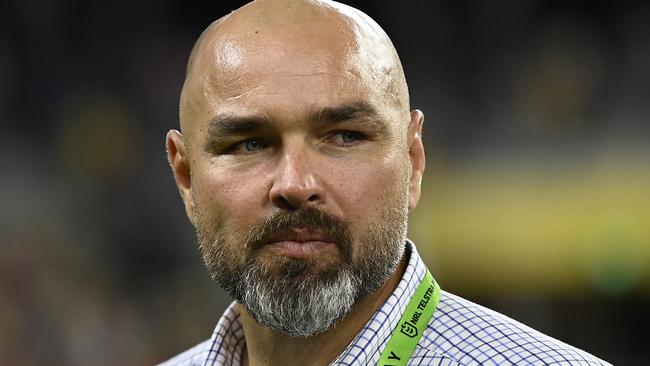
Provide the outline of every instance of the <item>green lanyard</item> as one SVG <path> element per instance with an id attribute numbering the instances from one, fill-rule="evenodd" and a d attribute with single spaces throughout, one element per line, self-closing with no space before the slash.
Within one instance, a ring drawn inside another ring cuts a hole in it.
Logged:
<path id="1" fill-rule="evenodd" d="M 409 359 L 434 313 L 440 298 L 440 287 L 433 278 L 428 269 L 425 277 L 419 285 L 409 302 L 404 313 L 400 319 L 398 325 L 394 331 L 379 360 L 378 365 L 383 366 L 401 366 L 406 365 Z"/>

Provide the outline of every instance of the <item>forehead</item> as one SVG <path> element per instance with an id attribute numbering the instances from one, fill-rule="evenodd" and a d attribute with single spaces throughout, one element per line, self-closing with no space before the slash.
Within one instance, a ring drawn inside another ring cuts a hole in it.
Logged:
<path id="1" fill-rule="evenodd" d="M 307 43 L 300 36 L 288 35 L 282 38 L 255 38 L 251 40 L 229 39 L 218 42 L 213 49 L 213 63 L 206 71 L 207 76 L 202 87 L 207 108 L 222 107 L 228 104 L 240 104 L 268 108 L 275 105 L 279 107 L 285 102 L 292 104 L 294 109 L 302 105 L 331 103 L 354 96 L 358 98 L 373 99 L 373 78 L 369 74 L 368 66 L 361 61 L 356 50 L 356 46 L 349 43 L 338 43 L 328 39 Z"/>
<path id="2" fill-rule="evenodd" d="M 392 82 L 391 67 L 384 54 L 367 44 L 369 41 L 360 36 L 354 27 L 340 25 L 338 33 L 330 24 L 311 24 L 307 27 L 268 28 L 252 26 L 244 28 L 224 24 L 217 34 L 205 40 L 199 49 L 192 75 L 188 75 L 186 86 L 191 96 L 191 107 L 194 117 L 204 121 L 219 113 L 251 113 L 268 112 L 278 115 L 299 114 L 315 107 L 360 102 L 371 104 L 381 113 L 385 108 L 386 91 Z"/>
<path id="3" fill-rule="evenodd" d="M 267 40 L 259 39 L 250 40 L 232 39 L 224 40 L 215 45 L 212 66 L 205 71 L 209 75 L 204 86 L 206 93 L 221 99 L 228 99 L 258 90 L 261 94 L 292 94 L 296 92 L 311 94 L 321 94 L 325 92 L 341 93 L 351 88 L 358 89 L 369 88 L 371 80 L 365 71 L 366 66 L 356 57 L 354 47 L 348 44 L 336 44 L 329 39 L 306 44 L 293 34 L 283 39 L 272 38 Z"/>

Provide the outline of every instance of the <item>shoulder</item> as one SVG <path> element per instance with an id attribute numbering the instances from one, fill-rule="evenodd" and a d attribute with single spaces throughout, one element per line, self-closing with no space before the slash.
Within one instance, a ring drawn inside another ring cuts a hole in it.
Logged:
<path id="1" fill-rule="evenodd" d="M 206 340 L 183 352 L 166 361 L 162 362 L 157 366 L 194 366 L 203 365 L 206 358 L 206 354 L 209 350 L 212 342 L 211 340 Z"/>
<path id="2" fill-rule="evenodd" d="M 504 315 L 449 293 L 443 291 L 436 311 L 413 355 L 412 364 L 468 366 L 491 364 L 498 365 L 561 365 L 584 366 L 611 366 L 610 364 L 588 353 L 543 334 Z"/>

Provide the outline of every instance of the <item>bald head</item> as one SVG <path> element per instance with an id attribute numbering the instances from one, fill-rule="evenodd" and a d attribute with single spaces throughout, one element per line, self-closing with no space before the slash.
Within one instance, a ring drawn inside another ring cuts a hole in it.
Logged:
<path id="1" fill-rule="evenodd" d="M 359 10 L 331 1 L 305 0 L 256 0 L 216 21 L 205 30 L 195 45 L 189 60 L 180 103 L 181 128 L 188 139 L 189 126 L 211 117 L 224 103 L 240 100 L 246 108 L 246 97 L 252 93 L 296 97 L 292 93 L 312 99 L 304 101 L 313 104 L 338 89 L 352 85 L 360 95 L 379 105 L 396 118 L 408 122 L 409 103 L 407 86 L 398 56 L 388 36 L 373 20 Z"/>

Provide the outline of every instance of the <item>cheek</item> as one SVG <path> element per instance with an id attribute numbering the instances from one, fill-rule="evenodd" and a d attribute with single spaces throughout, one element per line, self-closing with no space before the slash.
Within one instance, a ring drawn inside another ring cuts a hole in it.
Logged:
<path id="1" fill-rule="evenodd" d="M 254 213 L 262 207 L 268 194 L 264 193 L 266 186 L 263 179 L 257 178 L 255 174 L 247 173 L 234 173 L 230 171 L 226 172 L 221 169 L 210 168 L 198 173 L 196 178 L 193 182 L 193 187 L 196 195 L 195 199 L 201 205 L 203 214 L 218 222 L 227 235 L 235 235 L 250 226 L 250 221 L 255 217 Z"/>
<path id="2" fill-rule="evenodd" d="M 372 223 L 378 222 L 385 215 L 385 211 L 391 207 L 399 206 L 399 201 L 404 199 L 407 188 L 407 182 L 406 173 L 403 166 L 399 164 L 399 160 L 394 158 L 387 158 L 370 161 L 366 164 L 357 164 L 345 170 L 341 170 L 332 189 L 332 195 L 341 208 L 343 215 L 349 222 L 356 235 L 360 235 L 367 230 Z"/>

